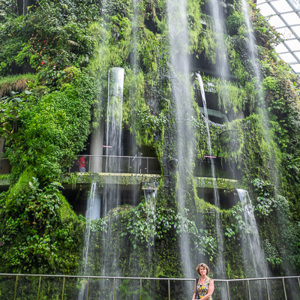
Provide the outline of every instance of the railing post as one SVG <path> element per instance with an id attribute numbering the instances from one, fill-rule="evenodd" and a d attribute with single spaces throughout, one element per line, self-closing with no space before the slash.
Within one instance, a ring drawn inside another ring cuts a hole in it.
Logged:
<path id="1" fill-rule="evenodd" d="M 16 300 L 17 294 L 17 288 L 19 277 L 17 274 L 16 279 L 14 293 L 14 300 Z"/>
<path id="2" fill-rule="evenodd" d="M 227 288 L 227 290 L 228 300 L 232 299 L 230 297 L 229 283 L 228 279 L 226 282 Z"/>
<path id="3" fill-rule="evenodd" d="M 266 278 L 265 282 L 267 293 L 267 299 L 270 300 L 269 288 L 268 281 Z"/>
<path id="4" fill-rule="evenodd" d="M 171 292 L 170 289 L 171 291 L 170 286 L 170 280 L 168 280 L 168 299 L 171 300 Z"/>
<path id="5" fill-rule="evenodd" d="M 140 300 L 142 300 L 142 279 L 140 279 Z"/>
<path id="6" fill-rule="evenodd" d="M 114 278 L 113 285 L 113 300 L 115 300 L 115 292 L 116 282 L 116 278 Z"/>
<path id="7" fill-rule="evenodd" d="M 37 300 L 39 300 L 40 296 L 41 280 L 41 276 L 39 276 L 39 282 L 38 289 Z"/>
<path id="8" fill-rule="evenodd" d="M 89 300 L 89 288 L 90 278 L 88 278 L 87 287 L 87 299 L 85 300 Z"/>
<path id="9" fill-rule="evenodd" d="M 285 298 L 285 300 L 287 300 L 287 296 L 286 291 L 284 278 L 282 278 L 283 287 Z"/>
<path id="10" fill-rule="evenodd" d="M 247 283 L 248 296 L 248 300 L 251 300 L 251 294 L 249 280 L 246 281 Z"/>
<path id="11" fill-rule="evenodd" d="M 149 174 L 149 158 L 147 156 L 147 174 Z"/>
<path id="12" fill-rule="evenodd" d="M 62 300 L 64 299 L 65 285 L 65 277 L 63 277 L 63 281 L 62 294 Z"/>

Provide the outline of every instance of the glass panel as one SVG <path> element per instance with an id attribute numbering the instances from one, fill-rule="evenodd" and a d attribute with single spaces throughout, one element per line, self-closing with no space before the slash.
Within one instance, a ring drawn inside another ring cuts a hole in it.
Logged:
<path id="1" fill-rule="evenodd" d="M 276 27 L 274 28 L 284 27 L 286 26 L 282 20 L 281 20 L 279 16 L 274 16 L 272 17 L 271 17 L 269 22 L 271 25 L 272 26 Z"/>
<path id="2" fill-rule="evenodd" d="M 287 54 L 281 54 L 279 55 L 281 59 L 282 59 L 286 62 L 288 63 L 292 63 L 297 62 L 296 58 L 291 54 L 289 53 L 285 53 Z"/>
<path id="3" fill-rule="evenodd" d="M 291 26 L 292 25 L 298 25 L 300 24 L 300 20 L 299 16 L 295 13 L 294 12 L 292 13 L 283 14 L 282 17 L 287 23 L 287 24 Z"/>
<path id="4" fill-rule="evenodd" d="M 298 8 L 299 9 L 300 8 L 300 4 L 299 0 L 288 0 L 288 2 L 292 4 L 296 9 Z"/>
<path id="5" fill-rule="evenodd" d="M 279 13 L 288 12 L 293 11 L 292 7 L 285 1 L 287 0 L 280 0 L 278 1 L 273 1 L 272 4 Z"/>
<path id="6" fill-rule="evenodd" d="M 214 283 L 215 289 L 213 295 L 213 299 L 229 299 L 227 293 L 227 287 L 226 282 L 222 282 L 214 281 Z M 230 284 L 229 282 L 229 288 L 230 286 L 231 282 Z"/>
<path id="7" fill-rule="evenodd" d="M 191 282 L 191 285 L 186 293 L 188 293 L 186 295 L 184 294 L 185 286 L 183 281 L 170 281 L 170 287 L 171 295 L 171 299 L 178 299 L 183 300 L 188 299 L 192 299 L 192 296 L 194 292 L 194 286 Z M 162 286 L 164 285 L 164 290 L 162 294 L 162 298 L 160 299 L 167 300 L 168 298 L 168 288 L 167 281 L 160 282 L 161 287 Z M 161 298 L 157 298 L 157 300 L 159 299 Z"/>
<path id="8" fill-rule="evenodd" d="M 283 288 L 282 281 L 281 279 L 276 279 L 272 280 L 268 280 L 268 283 L 269 291 L 271 299 L 285 299 L 284 292 Z"/>
<path id="9" fill-rule="evenodd" d="M 269 4 L 266 3 L 261 5 L 260 4 L 259 8 L 263 16 L 267 16 L 274 15 L 276 14 L 274 10 L 273 10 Z"/>
<path id="10" fill-rule="evenodd" d="M 292 26 L 291 28 L 295 34 L 299 37 L 300 37 L 300 26 Z"/>
<path id="11" fill-rule="evenodd" d="M 283 39 L 295 38 L 293 33 L 287 28 L 285 27 L 286 28 L 281 28 L 276 30 L 281 34 Z"/>
<path id="12" fill-rule="evenodd" d="M 7 300 L 15 299 L 14 298 L 14 292 L 15 286 L 16 276 L 0 276 L 0 299 Z"/>
<path id="13" fill-rule="evenodd" d="M 34 277 L 20 276 L 19 279 L 17 289 L 17 300 L 28 300 L 37 299 L 38 293 L 39 277 Z"/>
<path id="14" fill-rule="evenodd" d="M 280 45 L 279 43 L 279 45 L 275 47 L 276 52 L 278 53 L 289 52 L 289 50 L 284 46 L 285 45 L 281 43 Z"/>
<path id="15" fill-rule="evenodd" d="M 246 300 L 249 299 L 248 295 L 248 291 L 247 282 L 245 281 L 239 281 L 235 282 L 230 282 L 229 287 L 230 285 L 230 299 L 233 300 L 238 300 L 242 299 Z"/>
<path id="16" fill-rule="evenodd" d="M 164 281 L 152 280 L 142 280 L 142 295 L 141 299 L 151 300 L 154 299 L 168 299 L 168 285 L 167 281 L 163 280 Z M 139 297 L 138 300 L 140 299 Z"/>
<path id="17" fill-rule="evenodd" d="M 291 65 L 291 67 L 294 71 L 296 73 L 300 73 L 300 64 L 294 64 L 296 65 Z"/>
<path id="18" fill-rule="evenodd" d="M 295 51 L 300 50 L 300 42 L 298 40 L 294 39 L 294 40 L 285 41 L 284 43 L 292 50 L 290 51 Z"/>
<path id="19" fill-rule="evenodd" d="M 287 299 L 300 299 L 300 291 L 298 281 L 295 277 L 295 279 L 285 279 L 285 284 L 287 296 Z"/>
<path id="20" fill-rule="evenodd" d="M 300 52 L 295 52 L 292 54 L 296 55 L 296 56 L 300 61 Z"/>
<path id="21" fill-rule="evenodd" d="M 57 277 L 48 278 L 50 277 L 42 277 L 41 280 L 40 295 L 39 299 L 42 300 L 55 300 L 61 298 L 62 294 L 63 280 L 63 278 Z"/>
<path id="22" fill-rule="evenodd" d="M 261 280 L 252 280 L 250 281 L 249 282 L 250 291 L 251 295 L 251 299 L 267 299 L 267 293 L 265 281 Z M 277 299 L 282 299 L 280 298 L 279 298 Z"/>
<path id="23" fill-rule="evenodd" d="M 81 278 L 70 278 L 66 277 L 65 281 L 64 296 L 64 300 L 71 300 L 78 299 L 79 292 L 81 287 Z M 58 298 L 61 299 L 61 298 L 62 297 Z"/>

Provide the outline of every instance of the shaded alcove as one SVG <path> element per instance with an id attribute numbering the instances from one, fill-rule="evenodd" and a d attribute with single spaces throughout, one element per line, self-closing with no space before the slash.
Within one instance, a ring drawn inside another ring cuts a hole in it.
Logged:
<path id="1" fill-rule="evenodd" d="M 220 200 L 220 209 L 229 209 L 236 205 L 239 201 L 239 198 L 237 193 L 236 190 L 235 190 L 218 189 L 219 196 Z M 215 205 L 214 201 L 214 189 L 210 188 L 197 188 L 197 191 L 198 197 L 209 203 L 213 205 Z"/>
<path id="2" fill-rule="evenodd" d="M 205 157 L 205 158 L 201 160 L 197 159 L 195 162 L 195 167 L 194 176 L 199 177 L 212 177 L 212 163 L 214 163 L 215 169 L 215 177 L 218 178 L 239 179 L 242 175 L 240 170 L 236 168 L 236 163 L 233 161 L 227 161 L 221 157 L 217 157 L 212 159 Z"/>
<path id="3" fill-rule="evenodd" d="M 90 191 L 90 184 L 78 184 L 75 189 L 67 188 L 62 191 L 63 194 L 72 207 L 76 214 L 81 214 L 85 216 L 87 208 L 87 203 Z M 138 185 L 120 185 L 118 186 L 120 193 L 120 202 L 117 206 L 122 205 L 126 205 L 124 204 L 135 206 L 139 204 L 143 197 L 144 193 L 140 184 Z M 101 206 L 103 207 L 104 204 L 102 199 L 103 187 L 99 187 L 98 192 L 99 197 L 101 200 Z M 104 218 L 104 216 L 100 210 L 100 216 Z M 114 209 L 116 206 L 111 206 L 110 209 Z"/>

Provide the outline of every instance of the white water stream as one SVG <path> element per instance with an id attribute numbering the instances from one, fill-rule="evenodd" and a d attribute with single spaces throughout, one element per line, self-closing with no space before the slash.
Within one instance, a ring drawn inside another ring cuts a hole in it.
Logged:
<path id="1" fill-rule="evenodd" d="M 217 208 L 220 208 L 220 200 L 217 183 L 216 181 L 214 161 L 212 157 L 212 149 L 210 136 L 209 123 L 206 99 L 203 82 L 200 74 L 197 73 L 196 76 L 198 80 L 200 88 L 203 103 L 204 113 L 205 118 L 204 119 L 206 127 L 207 135 L 207 145 L 209 153 L 211 165 L 212 177 L 213 177 L 214 203 Z M 218 211 L 216 211 L 216 228 L 218 239 L 218 255 L 216 265 L 216 271 L 218 278 L 225 278 L 225 269 L 224 254 L 223 256 L 224 250 L 224 243 L 223 232 L 221 224 L 221 220 Z M 226 292 L 224 292 L 222 298 L 226 299 Z"/>
<path id="2" fill-rule="evenodd" d="M 242 249 L 243 257 L 244 271 L 245 277 L 249 278 L 253 277 L 257 278 L 268 277 L 269 275 L 269 271 L 264 252 L 261 245 L 260 238 L 257 225 L 254 214 L 254 210 L 247 190 L 237 189 L 240 201 L 242 206 L 244 217 L 245 226 L 244 233 L 241 238 Z M 257 283 L 255 289 L 253 286 L 252 289 L 251 294 L 255 296 L 256 299 L 265 299 L 266 295 L 265 288 L 265 284 Z"/>
<path id="3" fill-rule="evenodd" d="M 260 70 L 260 66 L 257 46 L 255 42 L 255 38 L 252 23 L 250 17 L 250 11 L 249 4 L 247 0 L 241 0 L 242 5 L 242 9 L 245 19 L 247 30 L 248 36 L 248 54 L 251 60 L 253 68 L 253 72 L 255 77 L 256 83 L 256 87 L 259 100 L 259 106 L 258 113 L 260 114 L 263 121 L 263 127 L 262 129 L 265 140 L 268 142 L 269 148 L 270 157 L 269 170 L 270 168 L 269 174 L 276 191 L 279 184 L 278 171 L 276 167 L 276 159 L 274 149 L 271 145 L 271 141 L 272 139 L 270 133 L 268 112 L 266 107 L 264 94 L 262 86 L 262 75 Z"/>
<path id="4" fill-rule="evenodd" d="M 186 214 L 186 199 L 188 187 L 187 182 L 188 177 L 193 175 L 193 169 L 192 165 L 194 153 L 194 133 L 191 125 L 191 121 L 193 114 L 192 101 L 190 91 L 191 87 L 189 79 L 189 68 L 188 49 L 189 37 L 187 19 L 187 4 L 186 0 L 167 0 L 167 11 L 168 27 L 170 46 L 170 61 L 172 92 L 172 98 L 175 109 L 177 132 L 176 142 L 177 146 L 178 175 L 177 188 L 177 200 L 180 212 L 184 217 Z M 180 254 L 183 270 L 186 277 L 192 277 L 194 274 L 193 270 L 194 268 L 191 258 L 190 247 L 190 239 L 188 233 L 183 233 L 180 239 Z"/>

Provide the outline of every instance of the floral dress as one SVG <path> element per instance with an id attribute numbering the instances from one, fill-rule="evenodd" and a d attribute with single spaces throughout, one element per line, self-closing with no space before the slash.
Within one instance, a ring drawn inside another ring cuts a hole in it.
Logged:
<path id="1" fill-rule="evenodd" d="M 200 299 L 207 295 L 210 282 L 211 279 L 208 277 L 207 277 L 204 283 L 202 284 L 204 285 L 200 285 L 199 280 L 200 282 L 199 278 L 197 282 L 197 287 L 196 287 L 198 294 L 200 297 Z M 210 300 L 212 300 L 211 296 L 209 299 Z"/>

